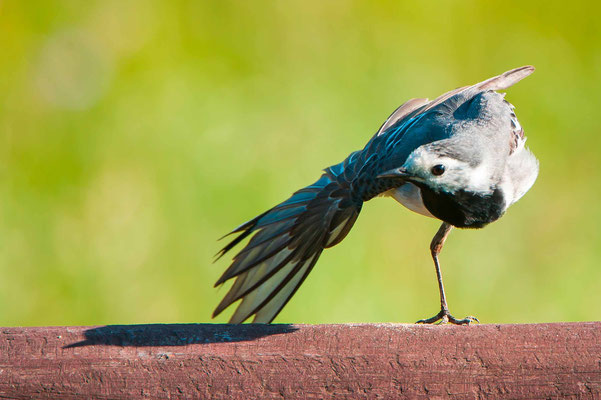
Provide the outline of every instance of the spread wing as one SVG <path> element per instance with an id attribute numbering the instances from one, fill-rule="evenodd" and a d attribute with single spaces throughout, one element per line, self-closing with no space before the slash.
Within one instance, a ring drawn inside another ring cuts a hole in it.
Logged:
<path id="1" fill-rule="evenodd" d="M 356 200 L 351 192 L 350 184 L 345 177 L 344 164 L 329 167 L 317 182 L 296 192 L 292 197 L 237 228 L 232 233 L 240 234 L 218 253 L 219 257 L 225 254 L 244 239 L 254 234 L 246 246 L 235 256 L 231 265 L 217 281 L 216 286 L 232 279 L 234 283 L 214 312 L 214 317 L 234 303 L 241 300 L 229 322 L 240 323 L 254 315 L 254 323 L 270 323 L 277 315 L 294 294 L 310 272 L 324 249 L 339 243 L 347 234 L 353 225 L 361 209 L 361 200 Z"/>

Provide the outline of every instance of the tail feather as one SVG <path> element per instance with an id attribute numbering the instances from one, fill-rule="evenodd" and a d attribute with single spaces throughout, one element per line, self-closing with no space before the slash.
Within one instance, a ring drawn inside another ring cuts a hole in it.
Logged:
<path id="1" fill-rule="evenodd" d="M 481 90 L 502 90 L 507 89 L 534 72 L 535 68 L 531 65 L 527 65 L 510 70 L 498 76 L 493 77 L 477 84 L 474 86 Z"/>
<path id="2" fill-rule="evenodd" d="M 535 68 L 528 65 L 507 71 L 502 74 L 470 86 L 466 86 L 455 89 L 441 95 L 433 100 L 423 99 L 412 99 L 408 101 L 395 110 L 374 136 L 369 144 L 375 144 L 373 139 L 388 134 L 387 144 L 390 143 L 390 147 L 394 147 L 396 140 L 402 136 L 406 131 L 424 115 L 429 111 L 445 102 L 454 96 L 469 92 L 473 94 L 480 92 L 491 90 L 497 91 L 506 89 L 510 87 L 534 72 Z"/>
<path id="3" fill-rule="evenodd" d="M 215 284 L 219 285 L 231 279 L 235 279 L 234 283 L 215 310 L 213 316 L 216 316 L 235 302 L 241 300 L 229 322 L 240 323 L 254 315 L 253 322 L 269 323 L 273 320 L 298 289 L 312 269 L 324 249 L 340 242 L 350 230 L 359 213 L 362 202 L 353 198 L 349 182 L 330 168 L 322 176 L 317 182 L 296 192 L 287 200 L 261 215 L 242 225 L 231 233 L 240 233 L 218 253 L 219 258 L 243 240 L 253 234 L 247 245 L 233 258 L 233 262 Z"/>

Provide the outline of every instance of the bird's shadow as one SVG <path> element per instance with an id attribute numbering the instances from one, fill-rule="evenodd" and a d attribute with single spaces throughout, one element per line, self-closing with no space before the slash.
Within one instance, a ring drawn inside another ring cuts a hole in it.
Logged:
<path id="1" fill-rule="evenodd" d="M 132 346 L 136 347 L 151 346 L 183 346 L 193 344 L 224 343 L 232 342 L 251 341 L 267 336 L 291 333 L 299 329 L 289 324 L 245 324 L 241 325 L 229 324 L 145 324 L 141 325 L 110 325 L 88 329 L 84 332 L 85 340 L 65 345 L 65 349 L 78 347 L 103 345 L 108 346 Z"/>

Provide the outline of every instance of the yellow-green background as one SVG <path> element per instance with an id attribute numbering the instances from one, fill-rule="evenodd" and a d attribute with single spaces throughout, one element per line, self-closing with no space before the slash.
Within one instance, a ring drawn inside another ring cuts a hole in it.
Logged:
<path id="1" fill-rule="evenodd" d="M 502 1 L 410 2 L 388 1 L 73 1 L 0 1 L 0 325 L 59 325 L 162 322 L 209 322 L 212 309 L 227 290 L 211 287 L 229 261 L 210 262 L 223 243 L 215 239 L 318 178 L 322 168 L 340 161 L 351 151 L 361 148 L 392 110 L 410 97 L 433 97 L 449 89 L 481 80 L 519 65 L 534 64 L 536 73 L 507 92 L 542 166 L 535 187 L 499 221 L 483 230 L 453 232 L 441 260 L 451 309 L 458 317 L 473 313 L 484 322 L 529 322 L 596 320 L 601 319 L 600 212 L 601 176 L 601 28 L 598 3 Z M 275 322 L 324 323 L 362 321 L 412 322 L 438 311 L 438 295 L 428 245 L 438 223 L 407 211 L 391 199 L 376 199 L 366 204 L 347 240 L 324 253 L 312 274 Z"/>

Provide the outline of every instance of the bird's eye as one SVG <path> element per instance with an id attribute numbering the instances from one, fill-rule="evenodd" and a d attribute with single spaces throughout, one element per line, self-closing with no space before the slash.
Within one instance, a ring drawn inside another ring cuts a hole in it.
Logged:
<path id="1" fill-rule="evenodd" d="M 431 172 L 433 175 L 438 176 L 442 175 L 445 171 L 445 169 L 444 165 L 439 164 L 432 167 Z"/>

